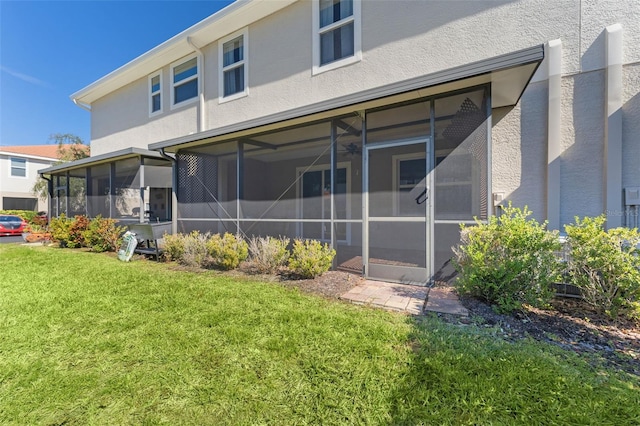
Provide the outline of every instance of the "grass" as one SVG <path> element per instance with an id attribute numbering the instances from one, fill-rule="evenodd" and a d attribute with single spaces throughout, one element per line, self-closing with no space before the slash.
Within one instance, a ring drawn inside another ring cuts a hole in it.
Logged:
<path id="1" fill-rule="evenodd" d="M 462 329 L 429 317 L 414 319 L 398 314 L 354 306 L 310 296 L 272 284 L 231 279 L 214 272 L 190 273 L 170 270 L 169 265 L 146 262 L 121 263 L 113 257 L 73 250 L 5 245 L 0 247 L 0 424 L 482 424 L 638 424 L 640 420 L 640 382 L 637 377 L 590 367 L 586 360 L 539 342 L 508 343 L 473 325 Z"/>

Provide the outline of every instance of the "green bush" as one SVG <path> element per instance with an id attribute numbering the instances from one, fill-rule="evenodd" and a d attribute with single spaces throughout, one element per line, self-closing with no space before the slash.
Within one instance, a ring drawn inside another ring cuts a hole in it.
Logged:
<path id="1" fill-rule="evenodd" d="M 71 239 L 70 235 L 70 231 L 73 223 L 73 219 L 68 218 L 63 214 L 56 218 L 52 218 L 49 225 L 52 237 L 52 239 L 58 242 L 61 247 L 67 247 Z"/>
<path id="2" fill-rule="evenodd" d="M 593 218 L 575 219 L 575 224 L 565 226 L 570 253 L 569 266 L 569 273 L 573 284 L 580 288 L 584 300 L 597 309 L 612 318 L 622 314 L 632 318 L 640 319 L 640 252 L 637 247 L 640 242 L 640 234 L 637 229 L 617 228 L 604 230 L 606 219 L 603 215 Z"/>
<path id="3" fill-rule="evenodd" d="M 253 266 L 257 272 L 264 273 L 274 273 L 286 265 L 289 258 L 288 246 L 290 242 L 290 238 L 281 237 L 277 238 L 268 236 L 266 237 L 254 237 L 249 240 L 248 245 L 251 260 Z"/>
<path id="4" fill-rule="evenodd" d="M 210 233 L 202 234 L 196 230 L 188 234 L 182 236 L 184 250 L 182 255 L 178 262 L 179 263 L 187 266 L 200 267 L 205 267 L 208 263 L 208 257 L 207 242 L 210 237 Z"/>
<path id="5" fill-rule="evenodd" d="M 289 268 L 293 273 L 301 278 L 314 278 L 321 275 L 331 268 L 333 258 L 335 257 L 336 251 L 327 244 L 323 244 L 319 241 L 315 240 L 306 240 L 296 239 L 293 244 L 293 248 L 289 260 Z"/>
<path id="6" fill-rule="evenodd" d="M 237 268 L 240 262 L 246 259 L 248 255 L 248 244 L 239 236 L 234 235 L 230 233 L 225 233 L 224 235 L 216 234 L 210 237 L 207 243 L 207 249 L 209 257 L 208 261 L 210 266 L 217 269 L 225 270 L 229 270 Z"/>
<path id="7" fill-rule="evenodd" d="M 169 234 L 165 233 L 163 237 L 163 246 L 164 254 L 167 259 L 171 261 L 180 262 L 184 255 L 185 249 L 184 239 L 184 235 L 179 233 L 175 234 Z"/>
<path id="8" fill-rule="evenodd" d="M 552 284 L 559 276 L 561 265 L 555 253 L 561 249 L 556 232 L 550 232 L 545 229 L 546 223 L 540 224 L 534 219 L 526 219 L 533 213 L 526 208 L 522 210 L 508 205 L 500 217 L 491 217 L 487 224 L 477 221 L 477 225 L 471 227 L 461 226 L 461 244 L 454 248 L 454 263 L 459 274 L 456 285 L 460 293 L 473 295 L 495 305 L 500 312 L 509 312 L 520 309 L 524 303 L 541 308 L 546 306 L 554 295 Z"/>
<path id="9" fill-rule="evenodd" d="M 122 243 L 122 236 L 126 228 L 121 226 L 116 226 L 117 221 L 115 219 L 103 218 L 100 214 L 90 221 L 85 231 L 82 233 L 84 245 L 95 252 L 116 251 Z"/>

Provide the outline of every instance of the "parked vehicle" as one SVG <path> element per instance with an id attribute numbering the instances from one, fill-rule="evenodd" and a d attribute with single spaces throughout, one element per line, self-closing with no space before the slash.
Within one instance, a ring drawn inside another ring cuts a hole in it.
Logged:
<path id="1" fill-rule="evenodd" d="M 28 223 L 18 216 L 12 215 L 0 215 L 0 236 L 17 235 L 21 235 L 24 231 L 25 233 L 28 226 Z"/>

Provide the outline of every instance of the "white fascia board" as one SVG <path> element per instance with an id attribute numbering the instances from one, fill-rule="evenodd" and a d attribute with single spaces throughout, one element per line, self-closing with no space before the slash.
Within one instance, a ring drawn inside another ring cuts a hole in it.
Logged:
<path id="1" fill-rule="evenodd" d="M 140 78 L 145 77 L 163 67 L 193 52 L 193 48 L 186 40 L 188 36 L 197 46 L 204 46 L 286 7 L 299 0 L 238 0 L 136 58 L 82 89 L 70 95 L 71 99 L 89 105 L 96 100 Z"/>
<path id="2" fill-rule="evenodd" d="M 5 156 L 7 156 L 17 158 L 21 158 L 38 160 L 50 162 L 56 162 L 60 160 L 56 158 L 55 158 L 39 156 L 27 154 L 11 152 L 7 151 L 1 151 L 0 149 L 0 155 Z"/>

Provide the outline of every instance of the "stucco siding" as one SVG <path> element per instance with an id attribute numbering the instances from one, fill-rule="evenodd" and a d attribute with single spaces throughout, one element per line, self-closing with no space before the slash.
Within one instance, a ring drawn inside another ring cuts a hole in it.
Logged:
<path id="1" fill-rule="evenodd" d="M 163 83 L 162 100 L 163 113 L 149 118 L 149 104 L 148 81 L 147 77 L 138 80 L 100 99 L 92 104 L 91 123 L 91 154 L 95 156 L 130 147 L 147 148 L 150 143 L 197 132 L 197 101 L 176 108 L 171 111 L 170 94 L 170 69 L 168 65 L 161 70 Z"/>
<path id="2" fill-rule="evenodd" d="M 542 82 L 531 84 L 516 107 L 512 109 L 502 108 L 493 111 L 492 146 L 492 192 L 504 193 L 504 206 L 509 202 L 518 207 L 526 206 L 532 211 L 535 218 L 541 221 L 546 218 L 546 174 L 547 152 L 546 148 L 547 108 L 547 83 Z"/>
<path id="3" fill-rule="evenodd" d="M 560 216 L 561 224 L 573 223 L 575 216 L 595 216 L 603 213 L 603 173 L 604 109 L 604 87 L 605 75 L 604 71 L 596 71 L 562 78 L 562 87 L 562 140 L 561 169 L 561 211 Z"/>
<path id="4" fill-rule="evenodd" d="M 556 2 L 526 1 L 457 2 L 365 1 L 362 5 L 362 61 L 312 76 L 312 2 L 301 1 L 250 25 L 248 33 L 249 96 L 228 102 L 218 103 L 219 87 L 218 40 L 201 47 L 205 56 L 203 64 L 206 106 L 206 128 L 214 128 L 306 105 L 480 60 L 543 43 L 550 39 L 563 38 L 566 72 L 578 70 L 580 2 L 575 0 Z M 197 102 L 172 111 L 169 104 L 170 72 L 168 63 L 163 69 L 163 113 L 152 118 L 148 116 L 148 80 L 143 78 L 95 102 L 92 106 L 92 147 L 94 153 L 102 153 L 126 146 L 144 147 L 149 144 L 197 131 Z"/>
<path id="5" fill-rule="evenodd" d="M 623 139 L 622 153 L 623 159 L 623 172 L 622 179 L 623 187 L 634 186 L 640 186 L 640 64 L 636 64 L 624 67 L 623 74 L 624 87 L 622 113 Z"/>

